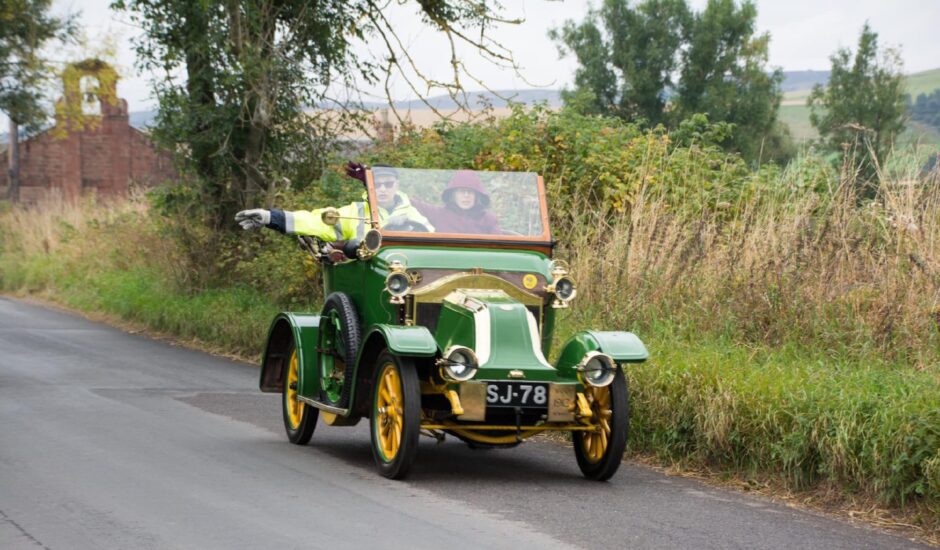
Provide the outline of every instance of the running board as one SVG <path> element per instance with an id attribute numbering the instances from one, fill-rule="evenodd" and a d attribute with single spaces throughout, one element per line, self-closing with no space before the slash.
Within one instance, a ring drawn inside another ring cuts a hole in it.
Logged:
<path id="1" fill-rule="evenodd" d="M 298 396 L 298 400 L 306 404 L 310 405 L 323 411 L 341 416 L 347 416 L 351 410 L 328 405 L 306 397 Z"/>

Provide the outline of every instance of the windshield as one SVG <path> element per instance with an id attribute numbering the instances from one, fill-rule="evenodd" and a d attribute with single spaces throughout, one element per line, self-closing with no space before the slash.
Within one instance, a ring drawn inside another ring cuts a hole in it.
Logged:
<path id="1" fill-rule="evenodd" d="M 369 199 L 379 205 L 379 221 L 383 231 L 454 236 L 485 236 L 498 239 L 548 237 L 539 176 L 530 172 L 491 172 L 464 170 L 437 170 L 382 167 L 372 168 L 373 193 Z"/>

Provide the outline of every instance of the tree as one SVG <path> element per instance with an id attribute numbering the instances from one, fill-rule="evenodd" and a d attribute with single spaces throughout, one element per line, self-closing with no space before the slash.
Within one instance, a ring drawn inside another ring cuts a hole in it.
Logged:
<path id="1" fill-rule="evenodd" d="M 909 96 L 905 96 L 905 101 L 907 110 L 910 114 L 911 120 L 923 123 L 936 129 L 940 130 L 940 89 L 937 89 L 929 94 L 922 93 L 917 96 L 916 100 L 912 103 Z"/>
<path id="2" fill-rule="evenodd" d="M 626 0 L 605 0 L 599 11 L 591 12 L 580 25 L 570 21 L 549 35 L 559 43 L 562 56 L 571 51 L 579 61 L 574 92 L 565 93 L 566 103 L 586 92 L 593 95 L 592 112 L 611 114 L 630 120 L 641 120 L 651 126 L 662 123 L 673 128 L 698 113 L 704 113 L 711 122 L 732 124 L 733 131 L 724 145 L 749 159 L 772 158 L 785 151 L 786 134 L 777 122 L 782 74 L 779 70 L 767 71 L 769 35 L 756 35 L 756 8 L 749 0 L 739 4 L 733 0 L 710 0 L 703 11 L 694 14 L 685 0 L 645 0 L 634 6 Z"/>
<path id="3" fill-rule="evenodd" d="M 575 71 L 575 91 L 562 90 L 562 98 L 567 105 L 580 101 L 581 111 L 587 114 L 601 114 L 611 112 L 617 102 L 618 94 L 617 77 L 610 65 L 610 51 L 602 36 L 597 24 L 597 13 L 592 10 L 580 25 L 568 20 L 561 29 L 552 29 L 549 34 L 551 38 L 566 45 L 576 56 L 580 65 Z M 564 55 L 564 48 L 559 45 L 559 54 Z"/>
<path id="4" fill-rule="evenodd" d="M 781 96 L 780 87 L 783 78 L 781 70 L 767 71 L 769 34 L 755 35 L 757 11 L 752 2 L 744 2 L 739 6 L 732 0 L 709 0 L 705 10 L 691 18 L 687 32 L 688 43 L 683 55 L 680 84 L 675 101 L 676 115 L 681 119 L 697 113 L 706 113 L 711 120 L 732 123 L 734 129 L 728 145 L 748 159 L 768 158 L 768 146 L 781 138 L 776 125 Z"/>
<path id="5" fill-rule="evenodd" d="M 11 119 L 30 130 L 37 130 L 49 115 L 43 105 L 43 90 L 48 78 L 56 73 L 53 65 L 41 56 L 41 50 L 48 42 L 68 37 L 73 30 L 70 18 L 54 18 L 48 13 L 52 0 L 0 0 L 0 88 L 0 109 Z"/>
<path id="6" fill-rule="evenodd" d="M 596 113 L 615 114 L 626 119 L 641 119 L 653 126 L 665 121 L 666 96 L 673 85 L 672 76 L 677 68 L 679 49 L 683 42 L 683 32 L 688 23 L 689 13 L 685 0 L 648 0 L 633 8 L 624 0 L 605 0 L 599 11 L 591 11 L 580 25 L 568 20 L 561 29 L 550 30 L 550 37 L 557 41 L 562 55 L 569 49 L 579 61 L 575 82 L 576 90 L 588 90 L 594 94 Z M 605 40 L 600 29 L 602 24 L 608 36 Z"/>
<path id="7" fill-rule="evenodd" d="M 893 49 L 879 50 L 876 34 L 867 22 L 863 27 L 855 55 L 847 48 L 840 49 L 831 56 L 831 75 L 827 86 L 815 85 L 806 103 L 811 110 L 810 120 L 825 144 L 833 151 L 842 151 L 844 147 L 860 146 L 863 150 L 860 170 L 864 179 L 873 180 L 876 174 L 878 160 L 883 159 L 904 127 L 906 109 L 904 101 L 902 63 L 899 53 Z M 868 186 L 866 194 L 871 195 L 874 187 Z"/>
<path id="8" fill-rule="evenodd" d="M 484 0 L 418 0 L 415 5 L 424 23 L 447 36 L 451 47 L 452 83 L 425 77 L 376 0 L 202 0 L 115 0 L 113 7 L 127 11 L 145 33 L 137 46 L 138 63 L 165 76 L 155 83 L 160 108 L 154 135 L 158 140 L 183 152 L 185 164 L 196 178 L 193 202 L 204 205 L 212 228 L 235 228 L 230 218 L 239 209 L 271 200 L 284 181 L 308 181 L 317 176 L 325 156 L 322 147 L 329 130 L 304 112 L 327 99 L 328 86 L 342 84 L 353 89 L 359 81 L 375 84 L 397 70 L 420 96 L 435 88 L 444 89 L 458 99 L 465 70 L 457 53 L 457 44 L 469 45 L 490 59 L 515 66 L 508 52 L 487 36 L 487 30 L 496 23 L 514 23 L 500 18 Z M 359 58 L 351 44 L 369 39 L 387 50 L 384 59 Z"/>
<path id="9" fill-rule="evenodd" d="M 70 18 L 56 18 L 49 14 L 51 0 L 0 0 L 0 82 L 0 111 L 5 112 L 10 121 L 10 196 L 17 201 L 18 187 L 18 156 L 17 138 L 21 124 L 29 133 L 38 130 L 48 115 L 42 101 L 44 88 L 48 80 L 54 73 L 54 67 L 40 55 L 42 47 L 51 40 L 64 39 L 74 31 Z"/>

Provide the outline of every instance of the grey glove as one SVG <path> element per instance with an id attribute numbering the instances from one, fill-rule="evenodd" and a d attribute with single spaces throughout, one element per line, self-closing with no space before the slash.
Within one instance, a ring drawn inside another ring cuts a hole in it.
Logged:
<path id="1" fill-rule="evenodd" d="M 240 224 L 242 228 L 246 230 L 251 229 L 257 229 L 265 226 L 269 224 L 271 220 L 271 211 L 264 209 L 250 209 L 238 212 L 235 216 L 235 221 Z"/>

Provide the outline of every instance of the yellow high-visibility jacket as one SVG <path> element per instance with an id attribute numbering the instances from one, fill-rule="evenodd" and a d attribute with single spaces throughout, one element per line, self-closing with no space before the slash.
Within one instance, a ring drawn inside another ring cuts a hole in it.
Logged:
<path id="1" fill-rule="evenodd" d="M 322 222 L 321 216 L 324 209 L 292 211 L 271 210 L 271 220 L 267 227 L 278 230 L 283 233 L 313 236 L 327 242 L 357 238 L 362 238 L 369 227 L 368 221 L 346 218 L 364 218 L 369 219 L 371 215 L 368 203 L 364 200 L 346 205 L 338 209 L 341 220 L 334 226 L 329 226 Z M 426 217 L 419 212 L 411 203 L 407 195 L 399 192 L 396 196 L 394 205 L 390 211 L 380 207 L 379 214 L 379 221 L 382 226 L 391 218 L 406 220 L 419 223 L 427 227 L 429 232 L 435 230 Z"/>

